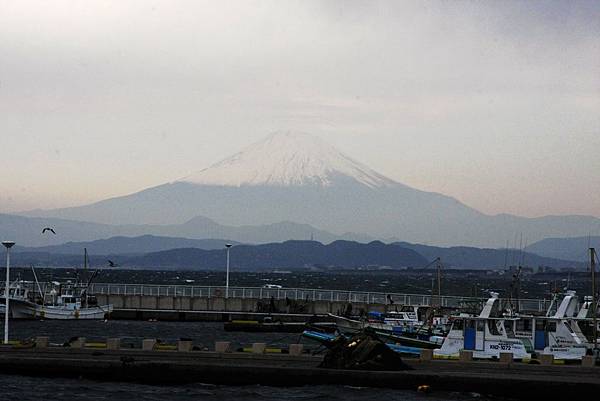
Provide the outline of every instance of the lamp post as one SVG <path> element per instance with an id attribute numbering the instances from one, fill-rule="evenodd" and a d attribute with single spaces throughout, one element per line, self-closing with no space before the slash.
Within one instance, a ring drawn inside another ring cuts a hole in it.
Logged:
<path id="1" fill-rule="evenodd" d="M 9 293 L 10 277 L 9 273 L 10 265 L 10 248 L 16 244 L 12 241 L 3 241 L 2 243 L 6 248 L 7 252 L 6 257 L 6 272 L 5 295 L 5 313 L 4 336 L 4 344 L 8 344 L 9 324 Z"/>
<path id="2" fill-rule="evenodd" d="M 228 244 L 224 245 L 226 246 L 226 255 L 227 253 L 226 262 L 226 289 L 225 296 L 226 300 L 228 298 L 229 288 L 229 280 L 230 260 L 230 249 L 233 245 L 228 243 Z"/>

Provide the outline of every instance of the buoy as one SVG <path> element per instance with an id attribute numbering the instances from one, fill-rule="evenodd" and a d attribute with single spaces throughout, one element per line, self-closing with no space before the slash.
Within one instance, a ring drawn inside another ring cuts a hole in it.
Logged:
<path id="1" fill-rule="evenodd" d="M 426 394 L 431 392 L 431 387 L 428 385 L 419 385 L 417 388 L 417 392 L 424 393 Z"/>

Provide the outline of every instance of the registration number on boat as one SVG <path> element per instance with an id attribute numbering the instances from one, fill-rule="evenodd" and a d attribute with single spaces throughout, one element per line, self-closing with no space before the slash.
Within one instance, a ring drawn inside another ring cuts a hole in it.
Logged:
<path id="1" fill-rule="evenodd" d="M 503 351 L 512 350 L 512 345 L 507 343 L 501 343 L 499 344 L 490 344 L 490 349 L 495 350 L 499 350 Z"/>

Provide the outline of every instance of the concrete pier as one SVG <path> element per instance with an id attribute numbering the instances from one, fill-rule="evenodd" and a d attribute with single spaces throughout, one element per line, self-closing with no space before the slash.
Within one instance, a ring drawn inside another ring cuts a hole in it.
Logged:
<path id="1" fill-rule="evenodd" d="M 434 304 L 446 311 L 453 311 L 467 304 L 474 305 L 485 302 L 485 298 L 458 296 L 433 297 L 429 294 L 409 294 L 298 288 L 229 287 L 229 297 L 225 298 L 225 287 L 220 287 L 185 285 L 161 285 L 93 283 L 89 290 L 97 299 L 100 305 L 112 304 L 114 308 L 114 318 L 138 319 L 157 318 L 164 320 L 221 320 L 222 314 L 235 314 L 239 315 L 259 313 L 309 316 L 314 315 L 341 314 L 351 308 L 354 313 L 373 311 L 392 311 L 401 306 L 417 306 L 427 308 Z M 531 313 L 541 313 L 546 311 L 548 306 L 547 300 L 537 299 L 519 299 L 519 309 Z"/>
<path id="2" fill-rule="evenodd" d="M 481 394 L 531 399 L 569 397 L 575 394 L 587 394 L 600 391 L 600 368 L 577 365 L 559 366 L 546 366 L 517 363 L 505 364 L 498 362 L 423 361 L 406 359 L 405 362 L 414 370 L 397 372 L 381 371 L 336 370 L 318 368 L 321 357 L 302 355 L 209 352 L 180 350 L 169 351 L 151 350 L 107 350 L 61 347 L 35 348 L 23 349 L 0 346 L 0 373 L 40 376 L 55 376 L 116 381 L 129 381 L 152 384 L 207 383 L 234 385 L 256 384 L 274 386 L 295 386 L 329 384 L 410 389 L 416 390 L 418 386 L 426 384 L 434 391 L 476 392 Z"/>

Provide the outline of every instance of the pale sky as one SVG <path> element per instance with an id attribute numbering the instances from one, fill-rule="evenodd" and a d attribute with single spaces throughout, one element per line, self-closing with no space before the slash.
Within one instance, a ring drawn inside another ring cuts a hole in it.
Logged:
<path id="1" fill-rule="evenodd" d="M 444 193 L 486 213 L 511 213 L 526 216 L 553 214 L 600 214 L 600 2 L 552 1 L 238 1 L 0 1 L 0 171 L 0 212 L 78 205 L 128 193 L 181 178 L 215 162 L 278 129 L 310 132 L 392 179 L 420 189 Z"/>

